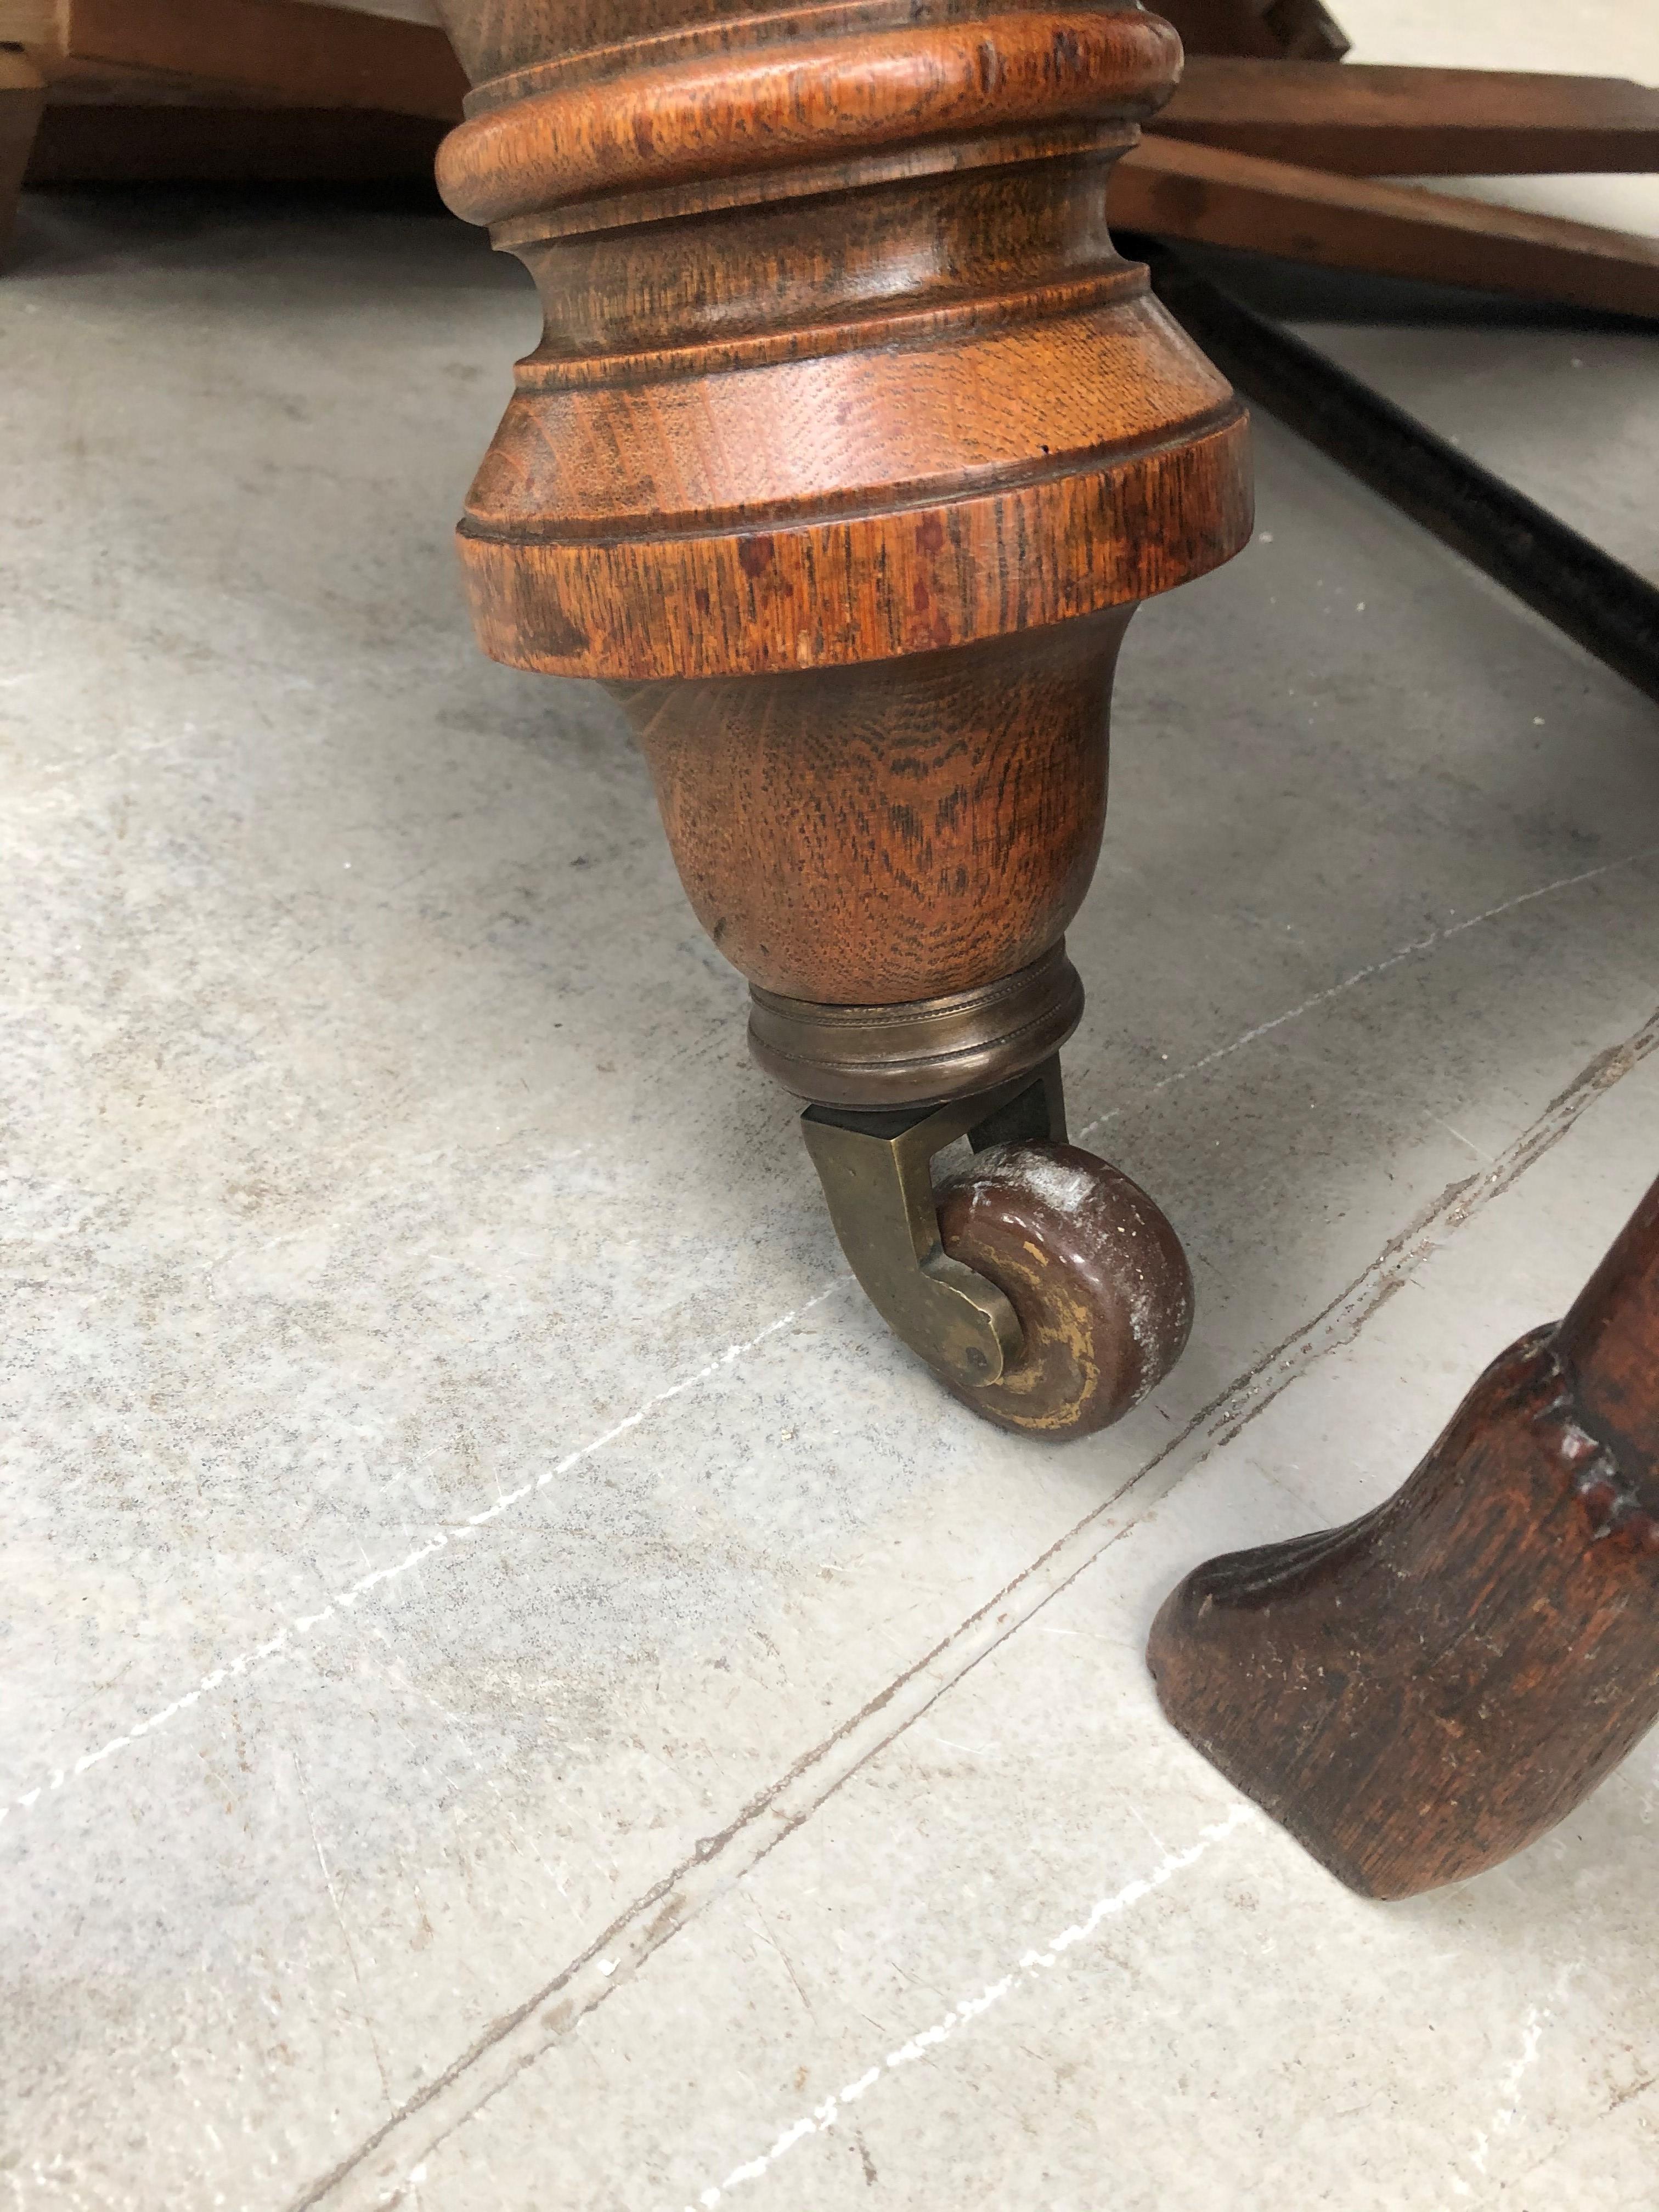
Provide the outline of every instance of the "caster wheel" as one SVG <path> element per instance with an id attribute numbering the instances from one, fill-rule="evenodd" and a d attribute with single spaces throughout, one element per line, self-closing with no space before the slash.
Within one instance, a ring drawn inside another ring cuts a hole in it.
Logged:
<path id="1" fill-rule="evenodd" d="M 1060 1441 L 1097 1431 L 1121 1418 L 1166 1375 L 1186 1345 L 1193 1314 L 1193 1280 L 1178 1237 L 1160 1209 L 1133 1181 L 1104 1161 L 1066 1143 L 1022 1141 L 993 1146 L 939 1185 L 935 1201 L 943 1249 L 1000 1288 L 1015 1308 L 1024 1334 L 1023 1350 L 994 1383 L 975 1388 L 941 1378 L 975 1412 L 1007 1430 Z"/>

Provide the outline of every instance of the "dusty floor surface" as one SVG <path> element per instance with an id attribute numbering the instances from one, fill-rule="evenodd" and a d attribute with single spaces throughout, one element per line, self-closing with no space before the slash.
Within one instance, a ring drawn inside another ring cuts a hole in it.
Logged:
<path id="1" fill-rule="evenodd" d="M 1091 997 L 1068 1064 L 1074 1128 L 1159 1195 L 1192 1253 L 1201 1310 L 1186 1360 L 1122 1428 L 1057 1453 L 993 1434 L 943 1396 L 852 1294 L 786 1103 L 746 1062 L 743 986 L 702 938 L 673 877 L 642 767 L 604 696 L 488 665 L 465 629 L 447 530 L 535 322 L 522 273 L 441 222 L 314 210 L 254 216 L 41 202 L 4 295 L 0 635 L 7 1483 L 0 1595 L 0 2181 L 17 2207 L 507 2208 L 800 2212 L 1651 2206 L 1659 2192 L 1655 1741 L 1549 1839 L 1481 1882 L 1390 1910 L 1342 1892 L 1162 1725 L 1139 1656 L 1156 1604 L 1200 1557 L 1342 1518 L 1396 1486 L 1488 1356 L 1565 1304 L 1659 1164 L 1659 723 L 1651 708 L 1281 430 L 1261 428 L 1259 538 L 1230 569 L 1140 613 L 1123 654 L 1108 848 L 1071 946 Z M 1636 560 L 1654 561 L 1659 379 L 1640 336 L 1346 330 L 1329 341 Z"/>

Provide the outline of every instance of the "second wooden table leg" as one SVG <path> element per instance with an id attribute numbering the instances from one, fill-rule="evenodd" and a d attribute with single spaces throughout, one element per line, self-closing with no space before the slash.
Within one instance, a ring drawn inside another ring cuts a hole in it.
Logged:
<path id="1" fill-rule="evenodd" d="M 1659 1718 L 1659 1183 L 1656 1183 L 1565 1321 L 1516 1342 L 1480 1377 L 1431 1451 L 1395 1497 L 1349 1527 L 1208 1562 L 1176 1588 L 1157 1619 L 1147 1654 L 1165 1712 L 1183 1734 L 1347 1884 L 1368 1895 L 1397 1899 L 1494 1867 L 1566 1816 Z"/>

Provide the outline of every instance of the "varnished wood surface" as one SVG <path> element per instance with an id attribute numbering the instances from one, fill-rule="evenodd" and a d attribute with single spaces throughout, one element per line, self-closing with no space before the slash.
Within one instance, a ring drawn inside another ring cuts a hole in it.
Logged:
<path id="1" fill-rule="evenodd" d="M 937 21 L 883 0 L 859 0 L 713 22 L 617 6 L 610 39 L 569 53 L 554 45 L 568 20 L 526 3 L 514 11 L 465 10 L 461 51 L 511 68 L 479 87 L 439 164 L 445 194 L 526 260 L 544 295 L 547 328 L 469 497 L 460 545 L 480 641 L 497 658 L 551 672 L 642 678 L 798 671 L 944 648 L 1130 603 L 1216 565 L 1245 540 L 1250 519 L 1241 410 L 1113 248 L 1101 216 L 1101 174 L 1174 82 L 1178 52 L 1166 25 L 1136 10 L 939 10 Z"/>
<path id="2" fill-rule="evenodd" d="M 553 7 L 547 0 L 453 0 L 453 28 L 476 85 L 438 165 L 445 196 L 532 269 L 546 325 L 469 495 L 459 543 L 480 642 L 514 665 L 619 682 L 647 751 L 682 880 L 716 945 L 762 990 L 817 1006 L 888 1007 L 979 989 L 1029 967 L 1056 945 L 1091 875 L 1105 810 L 1106 706 L 1117 643 L 1132 605 L 1224 561 L 1249 533 L 1243 411 L 1113 246 L 1103 220 L 1103 177 L 1175 82 L 1180 50 L 1167 24 L 1137 9 L 842 0 L 756 15 L 653 0 Z"/>
<path id="3" fill-rule="evenodd" d="M 1108 713 L 1113 671 L 1128 609 L 1028 636 L 814 674 L 638 686 L 622 692 L 650 765 L 671 846 L 692 905 L 716 945 L 752 982 L 787 997 L 839 1006 L 887 1006 L 971 988 L 1024 969 L 1060 939 L 1092 876 L 1106 809 Z"/>
<path id="4" fill-rule="evenodd" d="M 1644 1480 L 1651 1473 L 1659 1490 L 1659 1183 L 1656 1182 L 1559 1327 L 1553 1346 L 1574 1379 L 1579 1420 L 1632 1479 Z"/>
<path id="5" fill-rule="evenodd" d="M 1109 189 L 1109 218 L 1122 228 L 1265 252 L 1323 265 L 1471 286 L 1613 313 L 1659 317 L 1659 240 L 1373 179 L 1339 176 L 1195 143 L 1150 136 L 1118 163 Z"/>
<path id="6" fill-rule="evenodd" d="M 1114 247 L 1103 218 L 1106 172 L 1173 88 L 1180 47 L 1166 23 L 1136 9 L 846 0 L 748 15 L 677 0 L 451 0 L 451 21 L 475 88 L 437 165 L 444 198 L 526 262 L 544 301 L 545 329 L 469 495 L 459 539 L 479 640 L 503 661 L 616 683 L 647 754 L 681 880 L 713 940 L 757 988 L 757 1050 L 793 1089 L 817 1080 L 830 1099 L 884 1101 L 1054 1049 L 1081 1006 L 1059 942 L 1091 878 L 1105 813 L 1108 708 L 1116 652 L 1133 605 L 1229 558 L 1251 526 L 1243 410 Z M 1028 1359 L 976 1408 L 1008 1426 L 1076 1435 L 1115 1418 L 1180 1350 L 1191 1307 L 1185 1260 L 1155 1206 L 1101 1165 L 1072 1155 L 1045 1165 L 1089 1203 L 1056 1206 L 1013 1170 L 952 1197 L 954 1234 L 1019 1279 Z M 968 1022 L 953 1079 L 913 1038 Z"/>
<path id="7" fill-rule="evenodd" d="M 1659 1183 L 1656 1185 L 1565 1322 L 1522 1340 L 1486 1370 L 1423 1463 L 1393 1499 L 1347 1528 L 1212 1561 L 1186 1578 L 1159 1613 L 1147 1654 L 1165 1712 L 1181 1731 L 1348 1885 L 1374 1897 L 1404 1897 L 1493 1867 L 1563 1819 L 1659 1719 Z"/>
<path id="8" fill-rule="evenodd" d="M 729 12 L 720 0 L 564 0 L 556 13 L 534 0 L 440 0 L 440 6 L 469 75 L 475 83 L 501 78 L 549 58 L 601 51 L 653 32 L 699 29 L 717 39 Z M 1335 60 L 1347 50 L 1347 40 L 1329 11 L 1313 0 L 1172 0 L 1156 13 L 1170 23 L 1188 52 Z M 912 10 L 874 3 L 858 10 L 844 6 L 839 11 L 846 21 L 890 19 Z M 972 16 L 974 0 L 935 0 L 931 15 Z"/>
<path id="9" fill-rule="evenodd" d="M 1248 535 L 1251 514 L 1243 410 L 1232 407 L 1192 442 L 1097 460 L 1094 465 L 952 500 L 939 493 L 907 509 L 822 516 L 760 514 L 745 526 L 597 537 L 496 534 L 465 526 L 459 544 L 479 641 L 495 659 L 548 672 L 640 678 L 807 670 L 915 653 L 1053 623 L 1154 595 L 1226 561 Z"/>
<path id="10" fill-rule="evenodd" d="M 1252 60 L 1189 54 L 1181 83 L 1153 125 L 1159 136 L 1193 139 L 1258 157 L 1321 170 L 1368 176 L 1491 175 L 1659 170 L 1659 90 L 1625 80 L 1516 71 Z"/>

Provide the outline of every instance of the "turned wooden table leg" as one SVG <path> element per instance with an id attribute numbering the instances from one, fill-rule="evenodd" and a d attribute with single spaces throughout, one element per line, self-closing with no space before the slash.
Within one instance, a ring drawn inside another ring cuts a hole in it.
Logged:
<path id="1" fill-rule="evenodd" d="M 1495 1866 L 1568 1814 L 1659 1718 L 1659 1183 L 1656 1183 L 1565 1321 L 1516 1342 L 1481 1376 L 1433 1449 L 1393 1499 L 1347 1528 L 1208 1562 L 1176 1588 L 1154 1624 L 1148 1655 L 1165 1714 L 1199 1748 L 1348 1885 L 1372 1897 L 1401 1898 Z"/>
<path id="2" fill-rule="evenodd" d="M 449 27 L 476 88 L 438 163 L 445 198 L 532 270 L 546 326 L 471 493 L 459 539 L 480 641 L 514 665 L 608 680 L 634 722 L 687 894 L 718 947 L 750 981 L 754 1056 L 798 1098 L 838 1235 L 879 1310 L 953 1390 L 1004 1425 L 1061 1437 L 1113 1419 L 1161 1376 L 1186 1339 L 1192 1285 L 1173 1231 L 1128 1180 L 1066 1144 L 1056 1054 L 1083 1006 L 1062 938 L 1090 883 L 1103 827 L 1112 672 L 1133 605 L 1230 557 L 1250 526 L 1245 424 L 1237 401 L 1113 248 L 1103 219 L 1106 173 L 1175 82 L 1180 46 L 1165 23 L 1131 8 L 916 9 L 910 0 L 866 0 L 689 21 L 670 0 L 450 0 Z M 965 1134 L 975 1164 L 934 1191 L 932 1158 Z"/>

